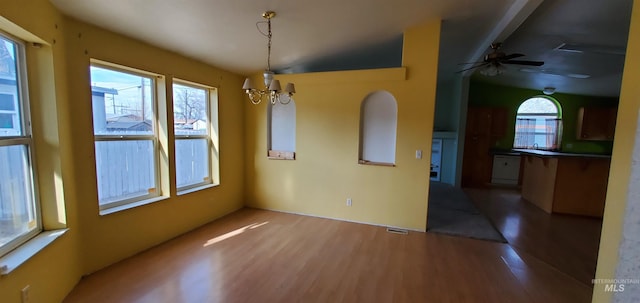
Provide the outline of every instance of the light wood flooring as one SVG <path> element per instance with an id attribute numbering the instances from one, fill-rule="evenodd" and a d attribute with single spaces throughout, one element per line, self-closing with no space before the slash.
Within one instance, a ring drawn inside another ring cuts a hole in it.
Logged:
<path id="1" fill-rule="evenodd" d="M 590 302 L 591 288 L 527 252 L 521 252 L 507 244 L 412 231 L 405 235 L 390 233 L 382 227 L 252 209 L 247 208 L 83 278 L 63 302 L 81 302 L 128 302 L 337 302 L 545 302 Z"/>

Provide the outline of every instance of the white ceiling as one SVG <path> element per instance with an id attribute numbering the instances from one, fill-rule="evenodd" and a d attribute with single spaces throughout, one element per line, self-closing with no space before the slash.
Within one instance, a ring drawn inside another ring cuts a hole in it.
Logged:
<path id="1" fill-rule="evenodd" d="M 617 95 L 621 69 L 619 57 L 612 58 L 602 56 L 577 58 L 575 53 L 565 58 L 551 51 L 559 42 L 586 43 L 597 46 L 625 47 L 632 0 L 513 0 L 350 0 L 300 1 L 290 0 L 239 1 L 235 0 L 193 0 L 189 1 L 153 0 L 50 0 L 66 14 L 89 23 L 153 44 L 240 74 L 250 74 L 266 68 L 266 38 L 256 30 L 256 22 L 262 21 L 261 12 L 268 10 L 276 11 L 277 15 L 273 22 L 272 69 L 284 69 L 334 54 L 384 42 L 396 37 L 409 27 L 435 17 L 443 18 L 439 79 L 443 81 L 452 78 L 461 67 L 458 63 L 478 60 L 488 49 L 488 45 L 495 40 L 505 40 L 504 52 L 520 52 L 528 55 L 522 59 L 543 60 L 547 62 L 542 68 L 560 72 L 592 73 L 591 81 L 602 85 L 573 83 L 575 79 L 538 73 L 523 73 L 516 69 L 494 78 L 477 80 L 536 89 L 551 85 L 557 87 L 558 91 L 602 95 Z M 518 25 L 532 12 L 532 16 L 517 31 Z"/>

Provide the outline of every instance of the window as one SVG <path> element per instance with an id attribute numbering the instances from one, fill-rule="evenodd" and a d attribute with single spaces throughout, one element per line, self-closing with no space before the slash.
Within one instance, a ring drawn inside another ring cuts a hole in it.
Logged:
<path id="1" fill-rule="evenodd" d="M 562 131 L 561 109 L 556 101 L 546 97 L 533 97 L 523 102 L 518 109 L 517 113 L 514 143 L 514 148 L 528 148 L 548 150 L 559 150 Z"/>
<path id="2" fill-rule="evenodd" d="M 217 129 L 217 115 L 214 118 L 212 109 L 218 102 L 212 102 L 213 88 L 180 80 L 176 80 L 173 86 L 173 97 L 175 144 L 176 174 L 176 183 L 179 192 L 214 183 L 212 175 L 213 163 L 217 168 L 217 161 L 212 161 L 212 151 L 213 143 L 211 134 Z"/>
<path id="3" fill-rule="evenodd" d="M 361 108 L 360 149 L 359 164 L 368 164 L 393 166 L 395 162 L 397 118 L 397 103 L 394 97 L 389 92 L 383 91 L 378 91 L 370 94 L 362 101 Z"/>
<path id="4" fill-rule="evenodd" d="M 27 89 L 25 85 L 26 71 L 23 43 L 0 34 L 0 256 L 6 253 L 36 235 L 42 230 L 38 204 L 34 181 L 34 170 L 32 158 L 33 148 L 29 118 Z"/>
<path id="5" fill-rule="evenodd" d="M 282 104 L 278 102 L 272 105 L 270 102 L 267 106 L 268 140 L 268 157 L 271 159 L 295 160 L 296 128 L 296 106 L 294 101 L 292 98 L 288 104 Z"/>
<path id="6" fill-rule="evenodd" d="M 107 209 L 159 196 L 160 194 L 158 160 L 158 146 L 156 108 L 156 75 L 92 60 L 90 71 L 91 80 L 93 121 L 98 192 L 100 210 Z"/>

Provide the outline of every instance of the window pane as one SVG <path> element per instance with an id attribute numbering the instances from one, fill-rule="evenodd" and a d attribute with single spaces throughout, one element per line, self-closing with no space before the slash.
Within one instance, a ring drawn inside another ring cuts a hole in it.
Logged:
<path id="1" fill-rule="evenodd" d="M 558 114 L 558 109 L 555 103 L 554 103 L 548 99 L 540 97 L 535 97 L 529 99 L 522 103 L 518 109 L 517 114 L 541 114 L 545 113 L 550 114 Z"/>
<path id="2" fill-rule="evenodd" d="M 201 183 L 210 183 L 208 140 L 206 139 L 183 139 L 179 140 L 176 140 L 175 146 L 176 152 L 176 182 L 178 188 Z"/>
<path id="3" fill-rule="evenodd" d="M 0 129 L 5 130 L 14 128 L 14 116 L 17 116 L 14 114 L 0 113 Z"/>
<path id="4" fill-rule="evenodd" d="M 13 145 L 11 146 L 0 146 L 0 247 L 13 240 L 37 228 L 38 227 L 35 210 L 35 205 L 32 192 L 28 148 L 26 145 Z"/>
<path id="5" fill-rule="evenodd" d="M 558 148 L 551 143 L 555 140 L 549 140 L 548 137 L 556 137 L 557 128 L 550 128 L 547 122 L 549 120 L 557 120 L 557 116 L 531 115 L 519 115 L 517 117 L 518 121 L 530 121 L 530 124 L 516 123 L 516 132 L 514 142 L 514 147 L 519 147 L 545 149 Z"/>
<path id="6" fill-rule="evenodd" d="M 14 95 L 10 94 L 2 93 L 0 93 L 0 111 L 14 111 L 16 110 L 15 105 Z"/>
<path id="7" fill-rule="evenodd" d="M 100 67 L 90 66 L 91 80 L 94 134 L 99 135 L 146 135 L 153 134 L 154 117 L 153 94 L 153 82 L 152 78 L 107 69 Z"/>
<path id="8" fill-rule="evenodd" d="M 19 87 L 17 69 L 17 47 L 16 43 L 1 36 L 0 37 L 0 137 L 13 136 L 24 136 L 22 127 L 21 118 L 19 111 Z"/>
<path id="9" fill-rule="evenodd" d="M 207 107 L 207 93 L 205 89 L 191 87 L 178 84 L 174 84 L 173 87 L 174 125 L 176 135 L 206 135 L 207 133 L 208 122 Z"/>
<path id="10" fill-rule="evenodd" d="M 98 188 L 99 204 L 104 205 L 115 201 L 147 196 L 154 196 L 158 194 L 155 184 L 156 174 L 154 160 L 154 145 L 152 140 L 125 140 L 123 141 L 99 141 L 95 142 L 96 154 L 96 165 L 98 181 Z"/>

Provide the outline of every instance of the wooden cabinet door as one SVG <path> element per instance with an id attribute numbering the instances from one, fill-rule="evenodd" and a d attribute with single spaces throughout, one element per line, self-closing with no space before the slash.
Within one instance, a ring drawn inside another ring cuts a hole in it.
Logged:
<path id="1" fill-rule="evenodd" d="M 492 160 L 490 150 L 498 139 L 502 138 L 506 133 L 507 112 L 506 108 L 478 107 L 469 107 L 468 109 L 464 152 L 463 157 L 462 182 L 462 186 L 473 187 L 480 187 L 485 186 L 491 182 Z"/>
<path id="2" fill-rule="evenodd" d="M 469 107 L 467 115 L 467 120 L 466 133 L 473 135 L 481 135 L 486 136 L 490 134 L 491 128 L 491 120 L 492 112 L 490 108 L 480 107 Z"/>
<path id="3" fill-rule="evenodd" d="M 489 136 L 481 135 L 471 135 L 465 137 L 465 144 L 463 157 L 462 182 L 462 186 L 469 187 L 481 187 L 486 185 L 490 182 L 492 161 L 489 153 L 490 145 Z"/>
<path id="4" fill-rule="evenodd" d="M 491 131 L 490 135 L 495 138 L 501 138 L 506 135 L 507 131 L 508 109 L 501 107 L 492 108 L 491 115 Z"/>
<path id="5" fill-rule="evenodd" d="M 612 141 L 614 136 L 617 112 L 617 108 L 591 107 L 584 107 L 579 110 L 578 116 L 577 139 L 582 140 L 605 141 Z"/>

